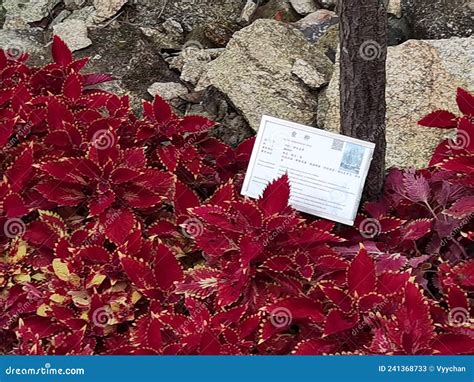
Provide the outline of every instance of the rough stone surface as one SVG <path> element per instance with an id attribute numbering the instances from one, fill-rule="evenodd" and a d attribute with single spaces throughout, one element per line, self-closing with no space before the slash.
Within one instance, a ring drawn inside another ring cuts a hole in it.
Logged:
<path id="1" fill-rule="evenodd" d="M 169 82 L 163 83 L 155 82 L 148 88 L 148 92 L 153 96 L 158 95 L 166 100 L 170 100 L 179 97 L 188 93 L 188 89 L 184 85 L 177 83 L 173 82 Z"/>
<path id="2" fill-rule="evenodd" d="M 301 15 L 307 15 L 319 9 L 314 0 L 290 0 L 290 2 L 295 11 Z"/>
<path id="3" fill-rule="evenodd" d="M 160 47 L 152 43 L 143 35 L 138 27 L 124 24 L 117 28 L 110 26 L 105 28 L 93 29 L 89 30 L 89 36 L 93 42 L 91 46 L 77 53 L 77 57 L 91 56 L 91 60 L 85 70 L 92 72 L 111 73 L 117 80 L 104 84 L 104 89 L 121 94 L 129 93 L 132 105 L 136 111 L 141 111 L 141 98 L 151 98 L 147 91 L 148 87 L 155 82 L 179 82 L 179 75 L 170 70 L 160 53 Z"/>
<path id="4" fill-rule="evenodd" d="M 4 29 L 23 29 L 28 27 L 28 23 L 39 21 L 48 16 L 55 6 L 59 4 L 62 0 L 25 0 L 21 1 L 17 0 L 3 0 L 2 5 L 7 12 L 4 27 Z"/>
<path id="5" fill-rule="evenodd" d="M 242 10 L 240 17 L 240 21 L 247 24 L 248 23 L 255 12 L 258 6 L 257 2 L 255 2 L 252 0 L 247 0 L 246 4 Z"/>
<path id="6" fill-rule="evenodd" d="M 328 78 L 309 63 L 301 59 L 297 59 L 294 64 L 291 72 L 295 75 L 311 88 L 318 89 L 325 85 L 329 82 Z"/>
<path id="7" fill-rule="evenodd" d="M 289 0 L 270 0 L 264 4 L 258 7 L 253 16 L 251 20 L 262 19 L 276 19 L 285 22 L 292 22 L 296 21 L 300 18 L 298 14 L 291 5 Z"/>
<path id="8" fill-rule="evenodd" d="M 246 2 L 242 0 L 208 1 L 183 1 L 155 0 L 136 1 L 137 16 L 136 19 L 139 24 L 143 26 L 156 26 L 157 22 L 172 18 L 181 24 L 188 33 L 197 26 L 201 26 L 216 21 L 227 21 L 231 22 L 236 21 L 240 18 L 241 12 Z"/>
<path id="9" fill-rule="evenodd" d="M 329 9 L 333 10 L 336 6 L 338 2 L 338 0 L 319 0 L 319 1 L 323 8 L 328 9 Z"/>
<path id="10" fill-rule="evenodd" d="M 93 4 L 96 11 L 95 14 L 95 21 L 98 23 L 108 19 L 116 14 L 127 1 L 128 0 L 93 0 Z"/>
<path id="11" fill-rule="evenodd" d="M 402 11 L 407 17 L 413 28 L 415 39 L 446 39 L 454 36 L 461 37 L 467 37 L 472 35 L 474 27 L 473 17 L 474 9 L 472 1 L 466 0 L 401 0 Z"/>
<path id="12" fill-rule="evenodd" d="M 338 18 L 336 14 L 332 11 L 324 9 L 320 9 L 308 15 L 302 19 L 292 24 L 301 31 L 310 42 L 314 42 L 321 38 L 329 29 L 332 26 L 338 24 Z"/>
<path id="13" fill-rule="evenodd" d="M 387 142 L 387 167 L 395 166 L 404 167 L 422 167 L 427 165 L 433 149 L 446 133 L 440 130 L 426 128 L 416 125 L 419 119 L 436 109 L 446 109 L 458 113 L 455 98 L 456 87 L 461 86 L 470 91 L 474 91 L 474 37 L 469 38 L 453 38 L 445 40 L 426 40 L 422 41 L 410 40 L 401 45 L 388 48 L 387 69 L 387 116 L 386 120 Z M 330 131 L 339 131 L 339 71 L 337 66 L 327 90 L 319 98 L 318 125 Z"/>
<path id="14" fill-rule="evenodd" d="M 401 0 L 389 0 L 388 3 L 387 9 L 387 13 L 392 14 L 399 18 L 402 16 Z"/>
<path id="15" fill-rule="evenodd" d="M 300 31 L 273 20 L 257 20 L 252 25 L 237 32 L 229 43 L 226 50 L 215 60 L 208 65 L 207 75 L 211 84 L 225 94 L 229 99 L 243 114 L 253 129 L 258 129 L 262 115 L 266 114 L 306 124 L 315 122 L 317 101 L 310 88 L 305 85 L 291 73 L 294 64 L 297 59 L 302 59 L 311 63 L 322 75 L 329 76 L 332 70 L 331 62 L 326 56 L 307 41 Z"/>
<path id="16" fill-rule="evenodd" d="M 196 85 L 207 70 L 207 64 L 211 61 L 212 57 L 208 51 L 204 49 L 200 49 L 196 47 L 191 46 L 184 49 L 178 57 L 172 61 L 170 67 L 180 71 L 181 73 L 180 79 L 191 84 Z"/>
<path id="17" fill-rule="evenodd" d="M 95 15 L 96 11 L 94 7 L 92 6 L 85 6 L 85 7 L 75 10 L 72 13 L 67 19 L 68 20 L 79 20 L 84 22 L 88 27 L 94 25 L 95 21 Z"/>
<path id="18" fill-rule="evenodd" d="M 148 37 L 152 40 L 154 44 L 158 46 L 162 49 L 180 49 L 182 46 L 184 41 L 183 30 L 180 24 L 173 20 L 169 19 L 162 24 L 159 28 L 143 27 L 140 28 L 144 35 Z"/>
<path id="19" fill-rule="evenodd" d="M 66 9 L 63 9 L 54 19 L 51 23 L 50 22 L 49 28 L 52 28 L 56 25 L 64 21 L 71 13 L 72 12 Z"/>
<path id="20" fill-rule="evenodd" d="M 406 41 L 411 38 L 412 34 L 412 30 L 410 26 L 406 17 L 404 16 L 399 18 L 389 13 L 388 18 L 388 45 L 391 46 L 398 45 Z"/>
<path id="21" fill-rule="evenodd" d="M 84 21 L 78 20 L 69 20 L 69 19 L 54 26 L 53 27 L 53 33 L 57 35 L 63 39 L 67 44 L 69 48 L 73 51 L 79 50 L 87 47 L 93 43 L 88 37 L 87 27 Z"/>
<path id="22" fill-rule="evenodd" d="M 26 31 L 20 30 L 0 30 L 0 47 L 13 56 L 19 56 L 23 53 L 27 52 L 30 56 L 27 63 L 36 66 L 42 65 L 50 61 L 50 57 L 49 49 L 45 48 L 43 41 L 43 34 L 41 31 L 31 29 Z"/>

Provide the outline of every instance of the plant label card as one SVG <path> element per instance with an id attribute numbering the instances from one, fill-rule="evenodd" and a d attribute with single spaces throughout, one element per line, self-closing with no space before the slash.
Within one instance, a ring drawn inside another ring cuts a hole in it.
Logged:
<path id="1" fill-rule="evenodd" d="M 254 198 L 258 198 L 270 182 L 288 173 L 291 188 L 290 203 L 296 210 L 349 225 L 353 225 L 360 202 L 364 185 L 373 155 L 375 144 L 311 127 L 267 116 L 263 116 L 244 181 L 241 194 Z"/>

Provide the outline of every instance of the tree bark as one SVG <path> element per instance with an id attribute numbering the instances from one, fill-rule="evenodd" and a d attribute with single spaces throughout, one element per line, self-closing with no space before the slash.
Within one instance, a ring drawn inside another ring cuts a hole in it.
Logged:
<path id="1" fill-rule="evenodd" d="M 373 159 L 364 190 L 364 199 L 374 199 L 380 196 L 383 185 L 385 169 L 385 151 L 386 147 L 385 130 L 385 122 L 386 104 L 385 100 L 387 39 L 387 14 L 382 0 L 339 0 L 338 9 L 340 20 L 340 93 L 341 133 L 349 136 L 368 141 L 374 142 L 376 146 Z"/>

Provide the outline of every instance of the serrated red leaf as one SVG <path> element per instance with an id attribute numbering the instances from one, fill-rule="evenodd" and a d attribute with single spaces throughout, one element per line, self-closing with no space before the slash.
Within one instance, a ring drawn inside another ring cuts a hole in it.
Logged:
<path id="1" fill-rule="evenodd" d="M 154 262 L 154 275 L 157 287 L 166 292 L 170 292 L 174 286 L 175 283 L 183 280 L 184 276 L 182 268 L 172 251 L 168 247 L 163 244 L 158 244 L 156 247 L 156 252 Z"/>
<path id="2" fill-rule="evenodd" d="M 261 198 L 258 200 L 258 204 L 267 217 L 275 214 L 282 213 L 287 209 L 290 195 L 290 187 L 287 173 L 280 178 L 275 180 L 266 187 Z"/>
<path id="3" fill-rule="evenodd" d="M 449 128 L 447 129 L 456 127 L 457 123 L 457 117 L 453 114 L 447 111 L 442 110 L 438 110 L 429 114 L 420 120 L 417 124 L 428 127 Z"/>
<path id="4" fill-rule="evenodd" d="M 347 280 L 348 288 L 351 293 L 359 296 L 363 296 L 375 290 L 376 280 L 375 268 L 373 260 L 368 256 L 366 248 L 361 248 L 349 267 L 347 273 Z"/>
<path id="5" fill-rule="evenodd" d="M 81 77 L 76 73 L 71 73 L 70 75 L 66 77 L 63 87 L 63 95 L 73 101 L 75 101 L 81 97 L 82 93 L 82 88 L 83 86 Z"/>
<path id="6" fill-rule="evenodd" d="M 64 41 L 58 36 L 54 34 L 53 38 L 52 51 L 52 55 L 55 62 L 56 63 L 64 67 L 66 67 L 73 62 L 73 57 L 71 52 Z"/>
<path id="7" fill-rule="evenodd" d="M 461 88 L 458 88 L 456 98 L 457 104 L 461 112 L 465 115 L 470 116 L 474 116 L 474 98 L 470 93 L 465 90 Z"/>

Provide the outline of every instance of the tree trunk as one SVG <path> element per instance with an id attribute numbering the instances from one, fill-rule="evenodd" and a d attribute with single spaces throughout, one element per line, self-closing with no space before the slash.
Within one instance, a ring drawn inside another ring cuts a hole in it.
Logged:
<path id="1" fill-rule="evenodd" d="M 367 179 L 364 194 L 364 199 L 373 199 L 379 196 L 383 186 L 385 166 L 385 151 L 386 147 L 385 132 L 385 118 L 386 106 L 385 97 L 386 71 L 385 67 L 387 48 L 387 14 L 382 0 L 339 0 L 340 34 L 341 47 L 340 52 L 340 67 L 341 133 L 349 136 L 368 141 L 374 142 L 376 146 L 372 163 Z"/>

